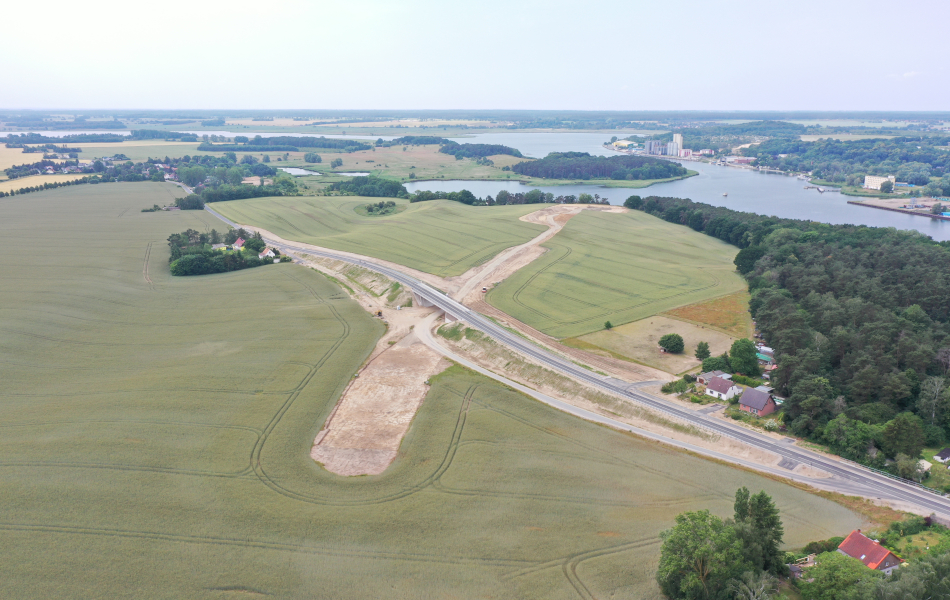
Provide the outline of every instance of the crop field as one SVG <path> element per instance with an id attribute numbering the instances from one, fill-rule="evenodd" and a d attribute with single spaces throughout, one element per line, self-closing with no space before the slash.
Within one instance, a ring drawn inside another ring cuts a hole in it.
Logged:
<path id="1" fill-rule="evenodd" d="M 452 201 L 433 201 L 414 203 L 396 199 L 398 205 L 409 205 L 406 210 L 393 215 L 370 217 L 358 215 L 355 208 L 381 199 L 350 196 L 346 197 L 277 197 L 214 203 L 212 208 L 239 224 L 261 227 L 286 239 L 367 255 L 391 261 L 443 277 L 458 275 L 487 260 L 506 248 L 523 243 L 545 231 L 546 227 L 521 221 L 518 217 L 544 207 L 539 205 L 527 205 L 488 207 L 472 207 Z"/>
<path id="2" fill-rule="evenodd" d="M 16 165 L 31 163 L 42 160 L 42 155 L 33 153 L 29 154 L 24 154 L 21 148 L 6 148 L 4 144 L 0 144 L 0 178 L 6 178 L 2 171 Z"/>
<path id="3" fill-rule="evenodd" d="M 186 155 L 196 155 L 198 142 L 187 142 L 156 140 L 131 140 L 126 142 L 110 143 L 87 143 L 71 144 L 70 147 L 79 148 L 83 151 L 78 153 L 80 160 L 87 161 L 106 156 L 113 156 L 120 153 L 125 155 L 134 162 L 140 162 L 150 158 L 161 158 L 168 157 L 179 158 Z"/>
<path id="4" fill-rule="evenodd" d="M 162 184 L 135 183 L 66 188 L 0 200 L 0 238 L 11 247 L 31 247 L 31 253 L 0 256 L 0 373 L 4 392 L 0 401 L 0 562 L 0 598 L 26 598 L 330 598 L 509 597 L 549 599 L 659 597 L 653 579 L 661 532 L 680 511 L 704 508 L 728 516 L 737 486 L 767 490 L 781 508 L 791 548 L 861 526 L 861 519 L 845 508 L 781 483 L 690 456 L 573 418 L 456 366 L 435 378 L 392 466 L 381 475 L 345 479 L 327 472 L 309 458 L 310 445 L 346 384 L 382 333 L 381 325 L 318 273 L 290 263 L 195 278 L 172 278 L 167 271 L 166 235 L 188 228 L 221 227 L 205 212 L 139 213 L 141 207 L 163 202 L 178 189 Z"/>
<path id="5" fill-rule="evenodd" d="M 571 219 L 556 236 L 543 245 L 551 250 L 488 292 L 487 299 L 494 306 L 544 333 L 559 338 L 574 337 L 602 329 L 606 320 L 617 325 L 645 318 L 670 309 L 745 289 L 745 283 L 736 272 L 732 261 L 738 250 L 718 240 L 640 212 L 612 213 L 586 211 Z"/>

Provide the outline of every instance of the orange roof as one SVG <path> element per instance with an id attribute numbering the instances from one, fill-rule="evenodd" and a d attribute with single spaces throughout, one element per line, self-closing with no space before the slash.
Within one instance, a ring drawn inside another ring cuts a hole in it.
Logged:
<path id="1" fill-rule="evenodd" d="M 878 569 L 882 562 L 889 556 L 893 556 L 895 564 L 901 561 L 886 548 L 882 546 L 877 542 L 866 537 L 859 530 L 855 530 L 839 545 L 838 549 L 847 555 L 860 560 L 867 566 L 872 569 Z"/>

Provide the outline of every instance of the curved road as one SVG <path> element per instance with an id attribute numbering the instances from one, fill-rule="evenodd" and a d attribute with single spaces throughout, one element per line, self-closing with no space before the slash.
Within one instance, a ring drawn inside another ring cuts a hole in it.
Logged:
<path id="1" fill-rule="evenodd" d="M 447 314 L 492 337 L 499 342 L 562 374 L 617 395 L 681 421 L 779 455 L 790 468 L 802 463 L 824 471 L 837 479 L 838 489 L 844 493 L 901 501 L 918 507 L 922 510 L 950 518 L 950 499 L 915 486 L 911 483 L 889 478 L 852 463 L 842 462 L 790 444 L 669 403 L 648 394 L 639 391 L 628 382 L 613 378 L 601 376 L 538 346 L 515 334 L 430 286 L 396 269 L 373 262 L 371 258 L 327 249 L 318 250 L 295 245 L 291 242 L 270 240 L 265 237 L 266 242 L 283 251 L 290 251 L 347 262 L 382 274 L 412 289 L 418 297 L 442 310 Z M 590 412 L 599 422 L 627 430 L 630 425 Z M 241 227 L 206 206 L 207 211 L 234 228 Z M 801 480 L 793 475 L 789 469 L 788 477 Z M 589 417 L 571 410 L 579 416 Z"/>

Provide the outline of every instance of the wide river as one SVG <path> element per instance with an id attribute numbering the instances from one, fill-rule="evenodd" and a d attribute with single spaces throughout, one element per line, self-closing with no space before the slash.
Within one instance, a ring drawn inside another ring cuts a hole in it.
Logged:
<path id="1" fill-rule="evenodd" d="M 835 192 L 820 193 L 816 190 L 805 190 L 805 181 L 782 175 L 761 173 L 745 169 L 715 166 L 700 162 L 683 161 L 683 165 L 700 174 L 689 178 L 639 189 L 602 187 L 593 185 L 544 186 L 525 186 L 517 182 L 459 181 L 446 180 L 410 182 L 405 185 L 410 192 L 419 190 L 452 191 L 467 189 L 477 196 L 494 195 L 501 190 L 524 192 L 534 187 L 559 195 L 598 194 L 614 204 L 621 204 L 631 194 L 681 197 L 708 204 L 761 214 L 839 224 L 862 224 L 870 226 L 914 229 L 941 241 L 950 240 L 950 221 L 942 221 L 847 204 L 851 197 Z M 615 155 L 601 145 L 613 136 L 623 137 L 635 132 L 582 132 L 529 133 L 504 131 L 497 133 L 481 133 L 457 139 L 460 143 L 490 143 L 506 145 L 520 150 L 527 157 L 542 157 L 553 151 L 582 151 L 598 155 Z M 40 133 L 52 137 L 73 133 L 128 133 L 123 131 L 45 131 Z M 326 135 L 333 138 L 376 139 L 392 139 L 392 136 L 356 136 Z M 234 136 L 235 132 L 225 131 L 193 133 Z M 273 134 L 261 133 L 264 137 L 301 134 Z M 426 135 L 438 135 L 437 131 L 426 130 Z M 248 132 L 243 135 L 254 136 L 258 132 Z"/>

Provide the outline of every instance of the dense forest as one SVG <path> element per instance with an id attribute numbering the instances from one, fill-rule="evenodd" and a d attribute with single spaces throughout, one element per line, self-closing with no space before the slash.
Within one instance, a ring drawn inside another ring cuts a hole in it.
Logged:
<path id="1" fill-rule="evenodd" d="M 511 155 L 519 158 L 523 156 L 519 150 L 502 145 L 494 144 L 459 144 L 453 141 L 446 140 L 439 152 L 455 156 L 457 160 L 465 158 L 482 158 L 494 155 Z"/>
<path id="2" fill-rule="evenodd" d="M 834 225 L 756 215 L 674 198 L 632 196 L 624 205 L 692 228 L 740 247 L 735 264 L 748 281 L 752 295 L 750 309 L 768 345 L 775 349 L 778 367 L 771 379 L 779 394 L 787 396 L 784 419 L 793 432 L 826 444 L 846 457 L 883 468 L 887 459 L 897 459 L 890 467 L 904 477 L 919 478 L 915 462 L 923 447 L 942 445 L 950 432 L 950 394 L 947 390 L 950 365 L 950 242 L 936 242 L 918 232 L 850 225 Z"/>
<path id="3" fill-rule="evenodd" d="M 797 139 L 772 139 L 742 150 L 743 155 L 756 157 L 755 166 L 764 166 L 789 172 L 811 172 L 814 176 L 827 181 L 860 185 L 865 174 L 878 175 L 896 175 L 898 181 L 927 186 L 931 177 L 941 177 L 950 174 L 950 148 L 947 148 L 950 137 L 905 136 L 891 139 L 873 139 L 844 141 L 825 139 L 812 142 L 804 142 Z M 948 189 L 943 194 L 950 194 L 950 178 L 940 184 Z"/>
<path id="4" fill-rule="evenodd" d="M 350 178 L 346 181 L 336 182 L 327 187 L 327 191 L 338 191 L 346 194 L 371 197 L 388 197 L 409 198 L 408 192 L 402 184 L 398 182 L 381 178 L 374 176 L 358 176 Z"/>
<path id="5" fill-rule="evenodd" d="M 28 133 L 18 134 L 10 133 L 4 138 L 0 138 L 0 142 L 4 142 L 8 148 L 21 147 L 25 144 L 66 143 L 116 143 L 128 140 L 129 136 L 111 133 L 91 134 L 71 134 L 60 137 L 49 137 L 36 133 Z"/>
<path id="6" fill-rule="evenodd" d="M 661 179 L 687 175 L 687 169 L 676 163 L 650 157 L 627 155 L 604 157 L 591 155 L 585 152 L 566 152 L 564 153 L 551 153 L 543 159 L 515 164 L 511 168 L 513 172 L 532 177 L 558 179 L 579 179 L 583 180 L 598 179 L 635 180 Z"/>

